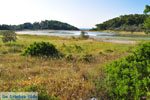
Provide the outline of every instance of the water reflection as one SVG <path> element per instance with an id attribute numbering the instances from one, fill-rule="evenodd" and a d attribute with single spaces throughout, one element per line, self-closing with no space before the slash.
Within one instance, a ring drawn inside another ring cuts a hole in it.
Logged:
<path id="1" fill-rule="evenodd" d="M 39 35 L 43 35 L 58 36 L 80 36 L 80 31 L 71 31 L 57 30 L 41 30 L 37 31 L 38 30 L 34 31 L 18 31 L 15 33 L 20 34 L 24 34 Z M 91 37 L 103 38 L 114 39 L 139 39 L 146 40 L 150 40 L 150 38 L 148 37 L 118 37 L 116 34 L 118 33 L 110 33 L 96 32 L 91 32 L 87 31 L 87 34 Z"/>

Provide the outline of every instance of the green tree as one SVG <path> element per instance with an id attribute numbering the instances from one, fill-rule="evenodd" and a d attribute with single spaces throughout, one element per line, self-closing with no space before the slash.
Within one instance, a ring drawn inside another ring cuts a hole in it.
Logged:
<path id="1" fill-rule="evenodd" d="M 150 14 L 149 16 L 150 10 L 150 6 L 148 5 L 147 4 L 145 9 L 144 12 L 147 16 L 146 20 L 144 22 L 145 34 L 149 34 L 150 32 Z"/>
<path id="2" fill-rule="evenodd" d="M 16 42 L 17 39 L 16 34 L 14 31 L 9 31 L 11 30 L 7 31 L 4 31 L 2 36 L 2 40 L 4 43 L 9 42 Z"/>
<path id="3" fill-rule="evenodd" d="M 146 14 L 150 12 L 150 6 L 148 5 L 146 5 L 145 8 L 144 13 Z"/>

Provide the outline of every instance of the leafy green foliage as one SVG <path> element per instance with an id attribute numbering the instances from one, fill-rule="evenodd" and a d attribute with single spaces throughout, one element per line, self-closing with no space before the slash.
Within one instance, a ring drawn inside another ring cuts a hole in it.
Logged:
<path id="1" fill-rule="evenodd" d="M 145 97 L 150 96 L 150 42 L 142 44 L 140 44 L 139 48 L 131 55 L 126 57 L 126 58 L 115 61 L 107 65 L 106 70 L 106 76 L 107 84 L 110 88 L 110 97 L 115 100 L 139 100 Z"/>
<path id="2" fill-rule="evenodd" d="M 104 22 L 100 24 L 95 25 L 98 27 L 96 28 L 91 29 L 94 30 L 108 30 L 123 31 L 132 31 L 130 32 L 137 31 L 143 31 L 144 29 L 143 25 L 145 18 L 146 20 L 146 15 L 142 14 L 144 15 L 137 14 L 133 15 L 132 14 L 130 15 L 126 15 L 114 18 Z"/>
<path id="3" fill-rule="evenodd" d="M 10 41 L 15 42 L 16 42 L 17 39 L 16 34 L 14 31 L 3 31 L 2 37 L 2 41 L 5 43 L 8 42 L 12 42 Z"/>
<path id="4" fill-rule="evenodd" d="M 146 14 L 150 12 L 150 6 L 148 5 L 146 5 L 145 8 L 144 13 Z"/>
<path id="5" fill-rule="evenodd" d="M 150 32 L 150 15 L 147 15 L 147 17 L 145 21 L 144 22 L 145 34 L 149 34 Z M 146 5 L 146 7 L 144 11 L 145 14 L 148 14 L 150 11 L 150 6 L 148 5 Z"/>
<path id="6" fill-rule="evenodd" d="M 0 30 L 16 30 L 31 29 L 29 30 L 33 29 L 31 30 L 36 29 L 34 30 L 39 29 L 48 29 L 63 30 L 79 30 L 79 29 L 73 26 L 66 23 L 61 22 L 52 20 L 44 20 L 46 21 L 36 22 L 32 23 L 34 24 L 30 23 L 26 23 L 18 25 L 3 25 L 5 24 L 1 25 L 0 26 Z"/>
<path id="7" fill-rule="evenodd" d="M 22 52 L 22 55 L 28 55 L 35 56 L 39 56 L 54 57 L 58 57 L 59 56 L 59 52 L 58 51 L 53 44 L 51 44 L 48 42 L 37 42 L 39 43 L 35 42 L 28 47 Z"/>

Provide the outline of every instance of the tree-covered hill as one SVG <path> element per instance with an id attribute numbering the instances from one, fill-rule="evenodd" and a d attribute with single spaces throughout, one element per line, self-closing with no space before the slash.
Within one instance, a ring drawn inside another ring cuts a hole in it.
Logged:
<path id="1" fill-rule="evenodd" d="M 66 23 L 61 22 L 52 20 L 44 20 L 46 21 L 36 22 L 32 23 L 34 24 L 30 23 L 26 23 L 18 25 L 4 25 L 6 24 L 0 25 L 0 30 L 23 30 L 27 29 L 31 30 L 42 29 L 46 29 L 61 30 L 80 30 L 78 28 L 73 26 Z"/>
<path id="2" fill-rule="evenodd" d="M 90 30 L 97 30 L 95 31 L 102 30 L 106 30 L 121 31 L 132 31 L 130 32 L 135 31 L 144 31 L 144 29 L 143 25 L 145 18 L 146 20 L 146 15 L 142 14 L 132 14 L 128 15 L 125 15 L 111 19 L 100 24 L 98 24 L 95 26 L 97 27 Z"/>

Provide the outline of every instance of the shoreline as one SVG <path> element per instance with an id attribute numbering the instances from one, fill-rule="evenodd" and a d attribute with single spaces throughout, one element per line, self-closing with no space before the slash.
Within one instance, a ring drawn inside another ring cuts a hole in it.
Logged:
<path id="1" fill-rule="evenodd" d="M 127 40 L 125 39 L 125 40 L 122 40 L 122 39 L 111 39 L 110 37 L 108 40 L 107 38 L 99 38 L 99 37 L 96 38 L 96 37 L 90 37 L 89 39 L 85 39 L 85 40 L 93 40 L 93 41 L 99 41 L 99 42 L 110 42 L 110 43 L 119 43 L 119 44 L 136 44 L 138 42 L 134 40 L 128 40 L 128 39 Z M 69 36 L 37 35 L 36 34 L 17 34 L 21 36 L 42 36 L 42 37 L 55 37 L 55 38 L 72 39 L 72 37 Z M 77 40 L 80 40 L 78 37 L 75 37 L 75 41 L 77 39 Z M 81 39 L 81 40 L 83 40 Z"/>
<path id="2" fill-rule="evenodd" d="M 112 38 L 111 37 L 109 38 L 107 36 L 111 36 L 106 34 L 107 35 L 99 35 L 103 37 L 89 36 L 92 38 L 105 38 L 102 36 L 106 36 L 106 38 L 107 39 L 123 40 L 121 39 L 125 40 L 129 40 L 133 39 L 138 40 L 140 37 L 142 41 L 143 40 L 150 40 L 150 35 L 150 34 L 146 35 L 146 34 L 143 33 L 145 32 L 137 32 L 139 33 L 136 32 L 131 34 L 131 32 L 120 31 L 120 33 L 117 31 L 118 32 L 114 31 L 107 30 L 103 31 L 84 31 L 87 32 L 97 32 L 106 33 L 110 33 L 114 34 L 112 37 Z M 55 35 L 51 34 L 52 35 L 48 34 L 40 34 L 42 33 L 38 34 L 33 32 L 34 33 L 27 33 L 24 31 L 25 32 L 21 31 L 15 32 L 18 34 L 34 35 L 45 36 L 49 36 L 64 37 L 68 37 L 66 38 L 73 37 L 79 37 L 79 35 L 57 35 L 59 34 Z M 45 31 L 43 30 L 27 30 L 30 31 Z M 46 30 L 49 31 L 57 31 L 55 30 Z M 60 29 L 59 31 L 61 31 Z M 79 30 L 78 32 L 80 32 Z M 149 39 L 147 39 L 148 37 Z"/>
<path id="3" fill-rule="evenodd" d="M 21 30 L 24 31 L 79 31 L 92 32 L 98 32 L 109 33 L 122 34 L 132 34 L 143 35 L 147 35 L 143 32 L 145 31 L 139 32 L 133 32 L 123 31 L 119 31 L 107 30 L 103 30 L 99 31 L 101 30 L 96 31 L 84 30 L 52 30 L 47 29 L 43 30 Z M 17 31 L 15 32 L 19 32 L 21 31 Z"/>
<path id="4" fill-rule="evenodd" d="M 130 34 L 143 35 L 147 35 L 143 32 L 134 32 L 122 31 L 117 31 L 109 30 L 105 30 L 99 31 L 101 30 L 97 31 L 93 31 L 87 30 L 90 32 L 98 32 L 109 33 L 122 34 Z"/>

